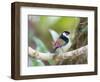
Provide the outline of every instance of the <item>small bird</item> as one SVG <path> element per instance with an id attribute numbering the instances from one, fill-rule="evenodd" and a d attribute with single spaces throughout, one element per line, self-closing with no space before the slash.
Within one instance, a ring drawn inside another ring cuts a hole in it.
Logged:
<path id="1" fill-rule="evenodd" d="M 62 47 L 68 44 L 69 40 L 68 35 L 71 33 L 67 31 L 64 31 L 59 37 L 53 44 L 54 48 L 53 52 L 57 51 L 55 50 Z"/>

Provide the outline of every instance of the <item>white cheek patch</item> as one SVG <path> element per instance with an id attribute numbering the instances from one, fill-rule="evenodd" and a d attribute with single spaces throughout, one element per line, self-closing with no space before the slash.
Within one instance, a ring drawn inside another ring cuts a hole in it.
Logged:
<path id="1" fill-rule="evenodd" d="M 62 34 L 66 37 L 68 36 L 64 33 Z"/>

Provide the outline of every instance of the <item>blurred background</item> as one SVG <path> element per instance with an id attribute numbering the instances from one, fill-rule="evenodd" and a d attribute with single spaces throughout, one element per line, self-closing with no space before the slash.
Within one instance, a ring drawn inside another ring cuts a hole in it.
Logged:
<path id="1" fill-rule="evenodd" d="M 53 42 L 53 38 L 56 38 L 57 36 L 56 34 L 52 34 L 48 31 L 51 30 L 58 34 L 59 35 L 64 31 L 68 31 L 70 32 L 70 36 L 71 42 L 72 43 L 68 50 L 69 51 L 74 50 L 83 46 L 87 45 L 88 43 L 88 34 L 87 36 L 88 32 L 88 18 L 84 17 L 78 17 L 62 16 L 39 16 L 29 15 L 28 18 L 28 46 L 29 46 L 36 50 L 40 52 L 47 53 L 51 51 L 52 51 L 53 47 L 52 42 Z M 86 64 L 87 62 L 87 56 L 85 55 L 81 55 L 83 56 L 73 57 L 69 58 L 69 59 L 64 60 L 63 65 L 76 64 Z M 43 61 L 33 58 L 32 59 L 29 55 L 28 60 L 28 66 L 41 66 L 52 65 L 53 61 L 54 60 Z"/>

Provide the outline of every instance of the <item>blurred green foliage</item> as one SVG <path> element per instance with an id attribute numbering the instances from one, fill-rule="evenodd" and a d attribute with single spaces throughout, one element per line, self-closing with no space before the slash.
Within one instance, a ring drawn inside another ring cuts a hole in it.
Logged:
<path id="1" fill-rule="evenodd" d="M 33 38 L 32 36 L 32 38 L 36 45 L 36 49 L 37 51 L 45 53 L 49 51 L 48 50 L 43 42 L 38 38 L 34 36 Z"/>
<path id="2" fill-rule="evenodd" d="M 36 59 L 32 59 L 32 66 L 44 66 L 45 64 L 40 60 Z"/>
<path id="3" fill-rule="evenodd" d="M 63 17 L 65 16 L 59 17 L 60 16 L 56 17 L 57 16 L 54 17 L 50 16 L 52 17 L 48 16 L 39 16 L 40 21 L 39 19 L 38 24 L 38 26 L 37 24 L 36 31 L 38 36 L 45 44 L 46 42 L 46 45 L 48 49 L 52 49 L 52 42 L 51 44 L 52 39 L 48 30 L 49 29 L 51 29 L 55 31 L 60 34 L 61 32 L 62 34 L 62 32 L 67 30 L 67 31 L 71 32 L 71 39 L 73 39 L 75 34 L 75 32 L 79 23 L 80 19 L 79 17 Z"/>

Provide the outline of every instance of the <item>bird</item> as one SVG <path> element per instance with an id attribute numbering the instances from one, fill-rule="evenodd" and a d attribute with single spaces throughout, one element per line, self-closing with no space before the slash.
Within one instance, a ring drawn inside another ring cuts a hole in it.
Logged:
<path id="1" fill-rule="evenodd" d="M 69 43 L 69 37 L 67 37 L 71 34 L 70 33 L 69 31 L 65 31 L 62 33 L 61 34 L 58 38 L 53 44 L 54 49 L 53 50 L 54 53 L 58 48 L 61 48 Z"/>

